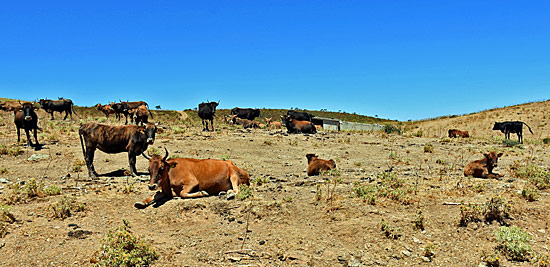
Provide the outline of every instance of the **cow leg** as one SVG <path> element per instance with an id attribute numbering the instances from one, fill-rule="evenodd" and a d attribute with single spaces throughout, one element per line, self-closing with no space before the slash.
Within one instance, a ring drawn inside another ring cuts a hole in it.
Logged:
<path id="1" fill-rule="evenodd" d="M 53 113 L 55 112 L 52 111 L 50 112 L 51 116 L 51 120 L 54 120 L 54 116 Z"/>
<path id="2" fill-rule="evenodd" d="M 67 116 L 68 118 L 69 113 L 66 111 L 64 112 L 66 113 L 64 119 L 62 120 L 66 120 Z"/>
<path id="3" fill-rule="evenodd" d="M 203 118 L 202 123 L 203 127 L 203 131 L 207 131 L 207 123 L 205 127 L 205 121 Z"/>
<path id="4" fill-rule="evenodd" d="M 192 178 L 190 179 L 183 179 L 185 180 L 189 180 L 189 183 L 183 185 L 183 186 L 180 192 L 179 188 L 175 188 L 175 193 L 182 198 L 194 198 L 206 196 L 210 196 L 207 192 L 203 191 L 193 192 L 195 193 L 190 193 L 193 189 L 198 187 L 199 183 L 196 179 Z"/>
<path id="5" fill-rule="evenodd" d="M 160 191 L 155 194 L 155 195 L 148 198 L 142 201 L 136 202 L 134 205 L 135 208 L 141 209 L 145 208 L 151 204 L 165 198 L 170 198 L 172 197 L 171 194 L 166 194 Z"/>
<path id="6" fill-rule="evenodd" d="M 34 136 L 36 144 L 36 146 L 39 146 L 39 143 L 37 139 L 37 127 L 36 127 L 32 130 L 34 130 Z"/>
<path id="7" fill-rule="evenodd" d="M 235 195 L 239 193 L 239 181 L 240 177 L 239 177 L 238 173 L 237 173 L 233 171 L 230 177 L 231 184 L 232 186 L 232 190 L 231 190 Z"/>
<path id="8" fill-rule="evenodd" d="M 519 143 L 523 143 L 523 139 L 522 134 L 523 133 L 519 132 L 516 134 L 518 135 L 518 139 Z"/>
<path id="9" fill-rule="evenodd" d="M 17 141 L 19 144 L 20 140 L 20 128 L 21 127 L 17 126 L 17 131 L 18 141 Z"/>
<path id="10" fill-rule="evenodd" d="M 31 147 L 32 145 L 32 141 L 30 135 L 29 130 L 30 129 L 26 128 L 25 129 L 27 140 L 27 147 Z"/>
<path id="11" fill-rule="evenodd" d="M 95 178 L 98 176 L 97 172 L 96 172 L 93 164 L 94 154 L 96 147 L 94 146 L 86 146 L 86 158 L 85 156 L 86 163 L 89 173 L 89 177 L 91 178 Z"/>
<path id="12" fill-rule="evenodd" d="M 135 166 L 136 162 L 136 156 L 133 152 L 129 151 L 128 154 L 129 163 L 130 167 L 130 172 L 132 176 L 138 176 L 138 174 Z"/>

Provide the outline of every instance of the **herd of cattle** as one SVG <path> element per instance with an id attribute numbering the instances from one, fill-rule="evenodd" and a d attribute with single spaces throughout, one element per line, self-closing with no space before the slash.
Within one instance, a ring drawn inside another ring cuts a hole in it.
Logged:
<path id="1" fill-rule="evenodd" d="M 147 120 L 149 116 L 153 117 L 145 101 L 131 102 L 121 102 L 104 105 L 96 104 L 96 108 L 107 116 L 114 114 L 118 120 L 125 116 L 125 125 L 110 125 L 93 122 L 80 124 L 79 133 L 82 150 L 90 178 L 98 176 L 93 164 L 95 150 L 98 149 L 106 153 L 116 153 L 127 152 L 131 175 L 138 175 L 135 165 L 137 156 L 142 155 L 149 160 L 150 190 L 161 189 L 155 195 L 135 204 L 135 208 L 144 208 L 162 199 L 175 195 L 184 198 L 207 196 L 226 192 L 231 195 L 238 193 L 240 184 L 250 184 L 249 175 L 230 161 L 210 159 L 168 158 L 167 148 L 163 157 L 156 155 L 149 157 L 143 153 L 155 142 L 155 134 L 164 131 Z M 15 101 L 0 103 L 0 110 L 14 112 L 14 122 L 17 128 L 18 142 L 20 142 L 20 128 L 25 129 L 27 137 L 27 146 L 39 146 L 37 136 L 38 124 L 35 103 Z M 265 118 L 267 126 L 281 129 L 284 125 L 289 133 L 304 133 L 313 134 L 317 132 L 317 127 L 312 122 L 313 114 L 290 110 L 286 114 L 281 116 L 281 122 L 274 121 L 270 118 Z M 501 175 L 491 172 L 497 165 L 498 159 L 503 153 L 490 152 L 482 159 L 471 162 L 464 169 L 464 175 L 482 178 L 497 178 Z M 245 128 L 258 128 L 263 125 L 253 120 L 261 116 L 259 109 L 241 108 L 231 109 L 231 114 L 223 118 L 226 123 L 240 124 Z M 65 118 L 75 112 L 73 102 L 69 99 L 50 100 L 42 99 L 37 102 L 54 120 L 53 111 L 65 112 Z M 307 173 L 310 177 L 336 168 L 336 161 L 320 159 L 316 154 L 306 154 L 308 164 Z M 203 131 L 214 131 L 214 117 L 219 101 L 202 103 L 198 107 L 198 116 L 202 119 Z M 502 131 L 508 140 L 512 132 L 518 135 L 519 142 L 523 141 L 522 134 L 523 124 L 527 126 L 532 134 L 533 133 L 528 125 L 520 121 L 510 121 L 506 122 L 495 122 L 493 129 Z M 448 132 L 450 138 L 459 137 L 466 138 L 470 137 L 468 132 L 450 128 Z M 33 131 L 36 144 L 32 143 L 29 131 Z M 128 116 L 135 125 L 128 125 Z"/>

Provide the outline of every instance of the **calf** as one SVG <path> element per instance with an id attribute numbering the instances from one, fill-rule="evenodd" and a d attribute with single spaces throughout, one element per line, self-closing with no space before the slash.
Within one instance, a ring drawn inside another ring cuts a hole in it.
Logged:
<path id="1" fill-rule="evenodd" d="M 448 133 L 449 138 L 453 138 L 457 137 L 468 138 L 469 136 L 469 135 L 468 131 L 462 131 L 455 129 L 450 129 L 449 128 Z"/>
<path id="2" fill-rule="evenodd" d="M 522 131 L 524 123 L 528 128 L 532 135 L 533 133 L 530 127 L 525 123 L 521 121 L 506 121 L 504 122 L 495 122 L 494 126 L 492 130 L 499 130 L 503 133 L 505 134 L 505 139 L 510 139 L 510 133 L 516 133 L 518 137 L 518 142 L 523 143 Z"/>
<path id="3" fill-rule="evenodd" d="M 315 126 L 312 122 L 306 121 L 295 120 L 286 116 L 281 116 L 282 120 L 282 124 L 286 126 L 288 133 L 317 133 Z"/>
<path id="4" fill-rule="evenodd" d="M 149 160 L 150 181 L 149 186 L 149 190 L 156 190 L 160 187 L 161 191 L 157 193 L 153 196 L 134 204 L 136 208 L 144 208 L 156 201 L 167 198 L 172 198 L 174 195 L 183 198 L 192 198 L 212 195 L 216 195 L 223 191 L 227 191 L 237 194 L 241 184 L 250 185 L 250 180 L 249 175 L 243 170 L 239 168 L 230 161 L 225 161 L 213 159 L 168 158 L 168 152 L 165 147 L 165 156 L 163 157 L 156 155 L 151 157 L 141 154 Z"/>
<path id="5" fill-rule="evenodd" d="M 68 99 L 62 99 L 61 97 L 61 100 L 56 100 L 40 99 L 39 101 L 40 105 L 45 111 L 51 115 L 51 120 L 54 120 L 54 114 L 53 116 L 54 111 L 57 112 L 61 112 L 59 113 L 65 112 L 65 116 L 63 120 L 64 120 L 70 115 L 71 120 L 73 111 L 76 114 L 72 100 Z"/>
<path id="6" fill-rule="evenodd" d="M 271 117 L 269 118 L 265 118 L 267 126 L 272 129 L 281 129 L 282 127 L 282 123 L 277 121 L 273 121 Z"/>
<path id="7" fill-rule="evenodd" d="M 95 106 L 97 110 L 103 112 L 106 116 L 108 119 L 110 114 L 116 114 L 116 111 L 111 107 L 113 106 L 109 105 L 110 104 L 104 105 L 98 104 Z"/>
<path id="8" fill-rule="evenodd" d="M 162 133 L 162 129 L 158 129 L 154 124 L 148 123 L 144 126 L 131 125 L 119 126 L 112 126 L 104 124 L 94 123 L 85 123 L 80 126 L 79 133 L 84 156 L 90 177 L 98 177 L 93 164 L 94 154 L 96 148 L 106 153 L 116 153 L 127 152 L 130 166 L 130 171 L 132 175 L 138 175 L 135 167 L 136 157 L 146 150 L 148 146 L 154 143 L 156 132 Z"/>
<path id="9" fill-rule="evenodd" d="M 497 167 L 498 158 L 502 156 L 504 153 L 489 152 L 488 154 L 484 154 L 485 157 L 482 159 L 473 161 L 466 165 L 464 169 L 464 176 L 472 176 L 478 178 L 498 178 L 502 176 L 491 171 Z"/>
<path id="10" fill-rule="evenodd" d="M 15 111 L 14 122 L 16 126 L 17 130 L 18 142 L 20 142 L 20 128 L 23 128 L 25 131 L 27 139 L 27 147 L 34 146 L 31 140 L 29 131 L 34 130 L 34 138 L 36 142 L 35 146 L 39 147 L 39 143 L 37 139 L 37 130 L 40 129 L 37 125 L 38 121 L 37 113 L 36 115 L 35 111 L 34 103 L 23 103 L 19 102 L 22 108 L 18 111 Z"/>
<path id="11" fill-rule="evenodd" d="M 337 167 L 336 166 L 335 161 L 331 159 L 329 160 L 319 159 L 317 155 L 313 154 L 307 154 L 306 157 L 308 161 L 307 175 L 310 176 L 319 175 L 321 171 L 328 171 L 333 169 Z"/>

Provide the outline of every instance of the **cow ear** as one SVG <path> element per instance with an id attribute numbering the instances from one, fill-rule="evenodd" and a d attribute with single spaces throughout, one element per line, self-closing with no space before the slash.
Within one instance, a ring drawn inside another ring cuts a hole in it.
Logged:
<path id="1" fill-rule="evenodd" d="M 162 128 L 157 128 L 157 133 L 164 133 L 164 129 Z"/>
<path id="2" fill-rule="evenodd" d="M 139 133 L 144 134 L 145 133 L 145 129 L 142 127 L 141 126 L 138 130 Z"/>
<path id="3" fill-rule="evenodd" d="M 489 158 L 489 154 L 485 153 L 483 155 L 487 158 Z"/>
<path id="4" fill-rule="evenodd" d="M 177 164 L 175 163 L 170 163 L 170 168 L 175 168 Z"/>
<path id="5" fill-rule="evenodd" d="M 499 157 L 500 157 L 504 154 L 502 153 L 500 153 L 496 156 Z"/>

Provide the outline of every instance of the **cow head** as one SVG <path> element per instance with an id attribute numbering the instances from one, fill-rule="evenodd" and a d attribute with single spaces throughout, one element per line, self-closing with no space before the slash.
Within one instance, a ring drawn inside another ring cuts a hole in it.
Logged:
<path id="1" fill-rule="evenodd" d="M 27 121 L 29 121 L 33 120 L 34 108 L 34 104 L 36 103 L 21 103 L 19 100 L 19 103 L 22 107 L 20 111 L 23 113 L 22 116 L 23 119 Z"/>
<path id="2" fill-rule="evenodd" d="M 318 156 L 314 154 L 306 154 L 306 157 L 308 161 L 308 164 L 314 159 L 318 158 Z"/>
<path id="3" fill-rule="evenodd" d="M 499 122 L 495 122 L 494 126 L 492 130 L 502 130 L 502 124 L 504 123 Z"/>
<path id="4" fill-rule="evenodd" d="M 168 171 L 171 166 L 167 163 L 168 153 L 168 152 L 165 146 L 165 154 L 163 158 L 159 155 L 153 155 L 152 157 L 148 157 L 145 153 L 141 153 L 145 158 L 149 160 L 149 165 L 150 179 L 149 190 L 157 190 L 158 187 L 164 188 L 167 185 L 169 185 L 168 176 Z"/>
<path id="5" fill-rule="evenodd" d="M 149 123 L 148 123 L 139 131 L 145 134 L 146 139 L 146 143 L 151 146 L 154 142 L 155 138 L 155 133 L 157 132 L 161 133 L 162 131 L 162 130 L 157 128 L 155 124 Z"/>
<path id="6" fill-rule="evenodd" d="M 502 153 L 491 152 L 483 154 L 485 156 L 487 163 L 487 167 L 490 169 L 497 167 L 498 159 L 500 157 L 504 154 Z"/>
<path id="7" fill-rule="evenodd" d="M 286 115 L 282 116 L 284 115 L 281 115 L 281 120 L 283 125 L 288 126 L 291 121 L 291 119 Z"/>

